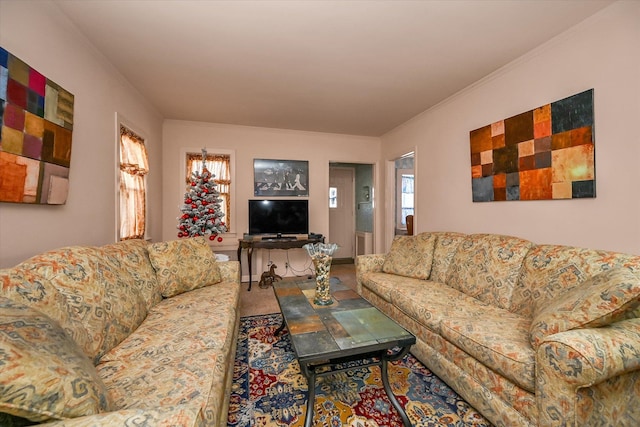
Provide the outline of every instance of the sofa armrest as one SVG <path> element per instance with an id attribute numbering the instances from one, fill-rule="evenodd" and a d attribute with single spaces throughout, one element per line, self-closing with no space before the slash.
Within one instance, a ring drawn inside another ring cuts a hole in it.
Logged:
<path id="1" fill-rule="evenodd" d="M 122 410 L 69 419 L 42 424 L 39 426 L 54 427 L 91 427 L 114 426 L 136 426 L 140 425 L 162 427 L 199 427 L 203 425 L 203 420 L 199 408 L 192 406 L 180 405 L 182 406 L 171 406 L 155 409 L 134 409 Z"/>
<path id="2" fill-rule="evenodd" d="M 555 425 L 570 426 L 579 425 L 579 420 L 594 417 L 580 412 L 595 410 L 593 405 L 581 405 L 578 390 L 593 386 L 618 376 L 640 370 L 640 319 L 636 318 L 615 323 L 601 328 L 577 329 L 552 335 L 542 342 L 537 351 L 536 360 L 536 399 L 539 416 L 539 425 L 550 426 Z M 640 389 L 635 387 L 633 401 L 640 401 Z M 620 399 L 628 399 L 628 396 L 620 396 Z"/>
<path id="3" fill-rule="evenodd" d="M 357 291 L 360 295 L 362 292 L 362 274 L 370 272 L 381 272 L 387 254 L 370 254 L 368 255 L 360 255 L 356 257 L 356 271 Z"/>
<path id="4" fill-rule="evenodd" d="M 238 261 L 224 261 L 218 262 L 218 266 L 219 266 L 222 278 L 222 281 L 228 281 L 240 283 L 241 282 L 240 269 L 240 265 Z"/>

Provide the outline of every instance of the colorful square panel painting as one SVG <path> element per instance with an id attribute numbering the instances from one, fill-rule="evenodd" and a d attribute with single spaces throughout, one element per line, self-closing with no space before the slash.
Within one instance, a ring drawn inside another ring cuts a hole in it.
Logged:
<path id="1" fill-rule="evenodd" d="M 591 89 L 572 96 L 488 125 L 470 132 L 472 192 L 474 202 L 587 198 L 594 198 L 596 194 L 595 178 L 594 119 L 594 93 Z"/>
<path id="2" fill-rule="evenodd" d="M 0 46 L 0 202 L 28 203 L 33 204 L 66 204 L 68 192 L 73 123 L 74 96 L 15 56 Z"/>

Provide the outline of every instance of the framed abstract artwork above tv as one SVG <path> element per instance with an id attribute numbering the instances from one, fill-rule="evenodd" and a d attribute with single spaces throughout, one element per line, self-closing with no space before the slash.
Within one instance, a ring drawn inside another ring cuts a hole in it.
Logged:
<path id="1" fill-rule="evenodd" d="M 66 203 L 69 185 L 69 176 L 73 123 L 74 96 L 69 92 L 0 46 L 0 202 L 60 205 Z"/>
<path id="2" fill-rule="evenodd" d="M 591 89 L 485 126 L 470 132 L 472 191 L 473 202 L 591 198 L 596 197 L 595 172 L 594 102 L 594 91 Z"/>
<path id="3" fill-rule="evenodd" d="M 290 160 L 280 160 L 254 159 L 254 196 L 258 197 L 263 196 L 267 197 L 278 196 L 286 197 L 297 196 L 309 196 L 309 170 L 308 161 Z"/>

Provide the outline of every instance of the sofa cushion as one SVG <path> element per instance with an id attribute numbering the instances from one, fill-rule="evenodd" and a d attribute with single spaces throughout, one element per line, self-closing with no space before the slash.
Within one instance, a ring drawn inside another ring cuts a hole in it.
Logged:
<path id="1" fill-rule="evenodd" d="M 111 263 L 118 266 L 121 279 L 127 286 L 136 289 L 143 299 L 147 310 L 162 300 L 162 296 L 156 273 L 150 261 L 148 250 L 149 243 L 141 239 L 131 239 L 100 247 L 100 251 L 102 256 L 109 259 Z"/>
<path id="2" fill-rule="evenodd" d="M 533 246 L 532 242 L 514 237 L 489 234 L 474 234 L 466 237 L 458 247 L 450 268 L 446 283 L 466 294 L 498 307 L 507 309 L 510 307 L 513 290 L 518 281 L 523 261 L 529 249 Z"/>
<path id="3" fill-rule="evenodd" d="M 430 281 L 425 283 L 417 279 L 405 279 L 405 283 L 391 292 L 392 303 L 410 317 L 422 325 L 437 333 L 441 333 L 441 322 L 449 317 L 466 312 L 480 314 L 491 308 L 489 304 L 482 302 L 444 284 Z"/>
<path id="4" fill-rule="evenodd" d="M 386 257 L 383 267 L 383 272 L 419 279 L 428 279 L 431 271 L 433 256 L 433 252 L 436 240 L 436 237 L 430 233 L 422 233 L 415 236 L 396 236 L 393 241 L 389 252 Z"/>
<path id="5" fill-rule="evenodd" d="M 164 297 L 171 297 L 198 288 L 221 282 L 221 275 L 214 254 L 206 241 L 203 237 L 198 237 L 151 244 L 148 249 L 151 262 L 157 274 Z"/>
<path id="6" fill-rule="evenodd" d="M 101 299 L 92 302 L 98 318 L 100 311 L 104 313 L 102 326 L 98 322 L 95 327 L 87 327 L 95 342 L 100 342 L 100 346 L 94 357 L 94 361 L 128 337 L 143 321 L 147 315 L 147 303 L 136 283 L 129 272 L 130 267 L 142 271 L 152 266 L 146 260 L 134 265 L 127 265 L 120 256 L 111 254 L 111 248 L 91 248 L 91 256 L 95 260 L 88 265 L 95 269 L 95 282 L 90 285 L 96 287 L 95 295 L 101 295 Z"/>
<path id="7" fill-rule="evenodd" d="M 239 283 L 226 281 L 211 287 L 204 287 L 166 299 L 152 308 L 142 325 L 126 340 L 103 357 L 97 367 L 116 404 L 124 408 L 149 408 L 186 403 L 201 408 L 207 425 L 221 425 L 223 414 L 226 426 L 226 415 L 224 403 L 230 376 L 229 368 L 233 367 L 238 324 Z"/>
<path id="8" fill-rule="evenodd" d="M 452 260 L 456 252 L 458 245 L 465 239 L 466 235 L 461 233 L 451 232 L 435 232 L 433 233 L 437 238 L 436 244 L 435 246 L 430 279 L 437 282 L 446 283 L 447 275 Z"/>
<path id="9" fill-rule="evenodd" d="M 112 410 L 111 398 L 90 360 L 63 330 L 58 323 L 34 309 L 5 298 L 0 298 L 0 411 L 35 421 L 71 418 Z"/>
<path id="10" fill-rule="evenodd" d="M 600 327 L 621 320 L 625 319 L 627 315 L 635 316 L 633 312 L 640 304 L 640 277 L 625 268 L 616 268 L 599 274 L 574 287 L 567 290 L 554 299 L 537 308 L 530 330 L 532 346 L 537 348 L 544 339 L 549 335 L 581 327 Z"/>
<path id="11" fill-rule="evenodd" d="M 548 301 L 552 301 L 567 289 L 578 285 L 589 278 L 607 270 L 619 267 L 625 267 L 640 275 L 640 256 L 599 250 L 557 245 L 538 245 L 530 250 L 525 258 L 521 277 L 513 295 L 511 311 L 533 318 L 536 305 L 542 308 Z"/>
<path id="12" fill-rule="evenodd" d="M 0 297 L 4 297 L 29 306 L 36 309 L 56 321 L 62 326 L 68 324 L 69 315 L 65 297 L 45 278 L 37 272 L 35 267 L 26 267 L 20 264 L 18 266 L 0 270 Z M 73 331 L 69 329 L 64 330 L 73 338 Z M 81 330 L 84 336 L 86 336 L 86 332 L 83 327 Z"/>
<path id="13" fill-rule="evenodd" d="M 535 353 L 529 342 L 528 335 L 530 324 L 530 319 L 496 307 L 487 307 L 484 312 L 466 312 L 461 310 L 442 320 L 441 333 L 443 337 L 494 371 L 506 377 L 524 389 L 534 393 L 535 387 Z"/>
<path id="14" fill-rule="evenodd" d="M 203 417 L 202 411 L 198 408 L 188 403 L 174 406 L 166 406 L 150 409 L 134 409 L 120 410 L 84 417 L 49 423 L 41 427 L 152 427 L 202 427 L 207 425 Z M 3 424 L 4 419 L 0 415 L 0 425 L 4 427 L 21 427 L 26 424 Z"/>
<path id="15" fill-rule="evenodd" d="M 379 272 L 366 272 L 361 275 L 361 279 L 362 286 L 379 296 L 388 302 L 391 302 L 391 295 L 394 290 L 405 286 L 410 281 L 414 282 L 420 285 L 424 285 L 424 281 L 421 279 L 413 279 L 398 275 Z"/>
<path id="16" fill-rule="evenodd" d="M 52 250 L 36 256 L 19 265 L 37 274 L 64 296 L 65 300 L 64 314 L 55 318 L 90 358 L 96 362 L 100 356 L 120 342 L 143 321 L 146 315 L 145 303 L 138 290 L 122 279 L 126 274 L 120 274 L 122 268 L 103 255 L 101 247 L 73 246 Z"/>
<path id="17" fill-rule="evenodd" d="M 210 349 L 201 349 L 194 351 L 185 351 L 171 352 L 164 354 L 160 357 L 156 355 L 132 359 L 112 360 L 99 364 L 96 369 L 111 393 L 116 404 L 121 409 L 143 408 L 150 409 L 166 406 L 171 406 L 188 403 L 198 408 L 204 408 L 209 397 L 209 393 L 214 375 L 218 350 Z"/>
<path id="18" fill-rule="evenodd" d="M 152 308 L 148 316 L 139 328 L 118 346 L 102 357 L 100 363 L 116 360 L 133 360 L 138 358 L 159 357 L 169 353 L 195 351 L 207 348 L 229 349 L 232 345 L 231 338 L 235 333 L 237 312 L 239 301 L 239 284 L 234 282 L 222 282 L 214 288 L 208 287 L 202 288 L 167 299 Z"/>

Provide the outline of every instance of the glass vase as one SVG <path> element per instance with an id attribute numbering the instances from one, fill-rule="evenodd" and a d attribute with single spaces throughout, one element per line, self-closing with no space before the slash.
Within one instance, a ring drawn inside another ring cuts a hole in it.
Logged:
<path id="1" fill-rule="evenodd" d="M 338 249 L 338 244 L 313 243 L 315 244 L 307 244 L 303 246 L 311 258 L 315 267 L 316 277 L 316 288 L 313 302 L 317 305 L 329 305 L 333 303 L 330 291 L 330 270 L 333 253 Z"/>

